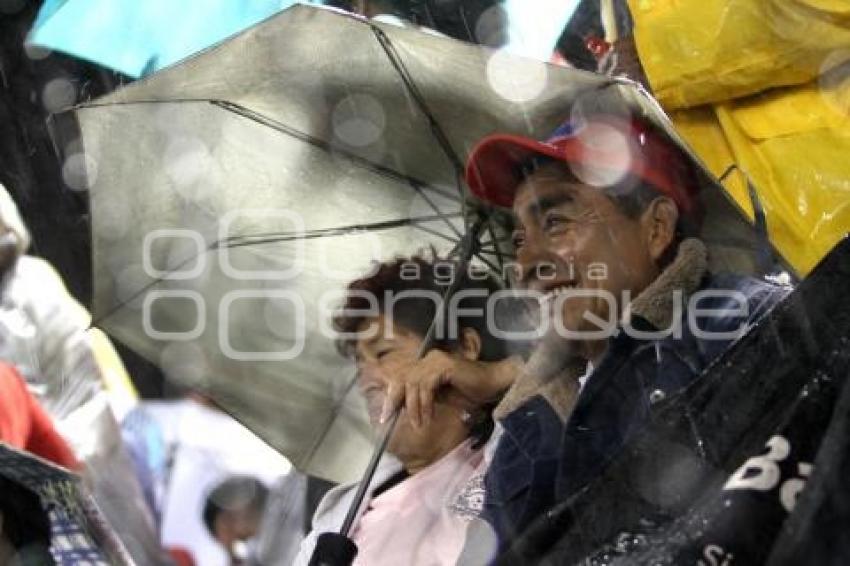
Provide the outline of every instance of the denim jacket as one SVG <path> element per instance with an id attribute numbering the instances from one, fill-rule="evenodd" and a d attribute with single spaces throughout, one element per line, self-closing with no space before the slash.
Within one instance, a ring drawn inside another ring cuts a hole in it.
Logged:
<path id="1" fill-rule="evenodd" d="M 705 274 L 689 304 L 681 309 L 681 338 L 674 335 L 657 339 L 634 336 L 621 325 L 609 342 L 609 347 L 582 390 L 565 424 L 542 395 L 534 395 L 500 421 L 504 430 L 485 479 L 486 498 L 482 516 L 494 530 L 502 549 L 540 514 L 573 494 L 604 469 L 629 439 L 649 418 L 653 405 L 679 392 L 695 380 L 733 342 L 788 292 L 789 288 L 742 276 Z M 632 317 L 630 327 L 647 332 L 661 329 L 638 314 Z M 706 311 L 711 311 L 710 316 L 697 316 Z"/>

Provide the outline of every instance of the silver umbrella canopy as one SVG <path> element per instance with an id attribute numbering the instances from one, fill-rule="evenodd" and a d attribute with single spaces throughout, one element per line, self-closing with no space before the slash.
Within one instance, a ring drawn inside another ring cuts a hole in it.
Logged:
<path id="1" fill-rule="evenodd" d="M 366 272 L 370 261 L 410 254 L 430 245 L 443 254 L 453 250 L 471 220 L 483 213 L 461 185 L 462 164 L 476 140 L 501 131 L 543 139 L 567 117 L 600 110 L 647 117 L 683 145 L 656 103 L 632 83 L 553 66 L 418 31 L 380 24 L 329 10 L 299 5 L 179 64 L 74 110 L 81 143 L 69 143 L 65 168 L 78 172 L 90 196 L 92 210 L 96 324 L 162 367 L 173 380 L 209 392 L 222 406 L 282 452 L 302 471 L 336 481 L 355 479 L 368 459 L 372 435 L 359 396 L 351 392 L 353 368 L 337 354 L 328 325 L 331 305 L 349 280 Z M 712 249 L 714 267 L 756 272 L 752 253 L 758 246 L 759 235 L 711 176 L 702 169 L 707 216 L 702 235 Z M 491 218 L 478 259 L 497 269 L 506 251 L 501 224 Z"/>

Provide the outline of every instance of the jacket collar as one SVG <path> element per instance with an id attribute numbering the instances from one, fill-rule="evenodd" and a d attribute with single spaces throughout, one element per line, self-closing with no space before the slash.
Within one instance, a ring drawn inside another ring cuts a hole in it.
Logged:
<path id="1" fill-rule="evenodd" d="M 623 322 L 631 322 L 641 318 L 657 329 L 669 328 L 677 309 L 677 301 L 686 302 L 689 295 L 696 291 L 707 272 L 708 263 L 706 245 L 694 237 L 681 242 L 674 260 L 647 288 L 634 298 L 624 311 Z M 532 369 L 536 364 L 529 362 L 494 410 L 494 418 L 501 420 L 536 395 L 542 395 L 562 420 L 566 421 L 574 406 L 579 394 L 579 379 L 587 370 L 587 360 L 572 356 L 556 371 L 536 371 Z M 674 291 L 682 291 L 678 296 Z"/>

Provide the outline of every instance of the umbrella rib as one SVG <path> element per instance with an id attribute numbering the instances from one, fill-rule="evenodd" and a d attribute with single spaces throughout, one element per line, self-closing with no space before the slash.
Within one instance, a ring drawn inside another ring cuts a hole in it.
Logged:
<path id="1" fill-rule="evenodd" d="M 419 224 L 443 219 L 447 215 L 440 214 L 431 216 L 423 216 L 416 218 L 406 218 L 370 224 L 359 224 L 338 228 L 330 228 L 322 230 L 315 230 L 305 234 L 291 234 L 281 233 L 278 237 L 270 234 L 253 236 L 240 236 L 214 242 L 208 246 L 204 253 L 210 252 L 223 247 L 236 248 L 248 246 L 291 241 L 301 239 L 313 239 L 337 236 L 342 236 L 356 232 L 390 230 L 407 226 L 411 226 L 452 242 L 457 241 L 452 237 L 424 227 Z M 100 325 L 104 321 L 126 305 L 137 299 L 154 286 L 165 281 L 165 276 L 155 279 L 140 289 L 126 300 L 116 305 L 92 322 L 92 326 Z M 195 260 L 198 256 L 193 256 L 181 262 L 173 271 L 178 271 L 190 262 Z M 461 216 L 459 212 L 447 216 L 456 218 Z"/>
<path id="2" fill-rule="evenodd" d="M 455 169 L 456 185 L 461 201 L 465 231 L 469 230 L 466 200 L 462 186 L 464 167 L 448 138 L 434 115 L 401 58 L 391 41 L 384 31 L 374 24 L 369 24 L 379 43 L 410 94 L 428 121 L 431 131 L 444 153 Z"/>
<path id="3" fill-rule="evenodd" d="M 442 212 L 439 208 L 426 194 L 419 186 L 413 185 L 413 187 L 417 192 L 436 214 L 442 215 Z M 458 238 L 463 237 L 459 230 L 446 219 L 445 218 L 445 223 L 449 228 Z"/>
<path id="4" fill-rule="evenodd" d="M 214 100 L 210 102 L 224 109 L 235 113 L 322 149 L 329 153 L 337 152 L 353 162 L 380 174 L 389 176 L 396 180 L 406 181 L 429 205 L 438 215 L 445 216 L 439 208 L 429 199 L 425 195 L 425 189 L 429 189 L 442 196 L 456 202 L 460 200 L 465 219 L 465 199 L 446 191 L 441 190 L 409 176 L 370 161 L 342 149 L 332 147 L 329 143 L 283 124 L 238 104 L 227 101 Z M 442 218 L 446 224 L 458 237 L 462 236 L 447 218 Z"/>
<path id="5" fill-rule="evenodd" d="M 328 153 L 339 154 L 365 169 L 407 184 L 429 190 L 444 197 L 462 203 L 462 198 L 452 192 L 438 188 L 412 176 L 402 173 L 386 166 L 375 163 L 339 147 L 333 147 L 330 143 L 283 124 L 239 104 L 230 101 L 204 98 L 187 98 L 175 100 L 116 101 L 105 103 L 87 103 L 80 109 L 89 109 L 102 107 L 147 104 L 209 103 L 261 124 L 321 149 Z"/>
<path id="6" fill-rule="evenodd" d="M 475 256 L 486 265 L 495 273 L 500 274 L 502 270 L 497 266 L 493 263 L 487 259 L 480 253 L 476 253 Z"/>
<path id="7" fill-rule="evenodd" d="M 460 213 L 445 214 L 439 213 L 435 215 L 392 220 L 368 224 L 358 224 L 341 227 L 313 230 L 300 233 L 282 233 L 260 234 L 245 236 L 237 236 L 216 242 L 212 244 L 212 249 L 223 247 L 233 248 L 271 243 L 276 243 L 299 240 L 305 240 L 346 235 L 360 232 L 388 230 L 406 226 L 412 226 L 454 241 L 450 236 L 423 228 L 420 224 L 435 221 L 442 220 L 446 217 L 460 217 Z"/>
<path id="8" fill-rule="evenodd" d="M 488 221 L 487 230 L 490 235 L 499 265 L 504 265 L 504 258 L 501 249 L 497 240 L 494 228 L 492 222 Z"/>
<path id="9" fill-rule="evenodd" d="M 339 147 L 334 147 L 328 142 L 288 126 L 234 102 L 222 100 L 205 100 L 209 103 L 259 123 L 319 148 L 327 152 L 341 155 L 364 168 L 399 181 L 403 181 L 412 186 L 418 186 L 423 189 L 428 189 L 446 198 L 456 201 L 461 201 L 460 197 L 448 191 L 443 190 L 408 175 L 399 172 L 383 165 L 378 164 Z"/>
<path id="10" fill-rule="evenodd" d="M 427 119 L 432 133 L 443 151 L 455 169 L 457 175 L 462 177 L 464 168 L 462 163 L 428 105 L 391 41 L 384 31 L 370 22 L 370 26 L 389 60 L 400 76 L 405 86 Z M 462 199 L 463 195 L 460 183 L 457 184 Z"/>
<path id="11" fill-rule="evenodd" d="M 235 237 L 214 242 L 208 246 L 204 253 L 210 252 L 223 247 L 233 248 L 306 239 L 316 239 L 326 237 L 331 237 L 366 231 L 376 231 L 393 229 L 405 226 L 413 226 L 418 229 L 428 232 L 452 242 L 456 240 L 444 234 L 425 228 L 419 224 L 444 219 L 445 216 L 454 217 L 460 217 L 460 212 L 449 215 L 440 214 L 431 216 L 394 220 L 370 224 L 363 224 L 331 229 L 317 230 L 301 234 L 293 234 L 281 233 L 278 237 L 271 234 L 264 235 Z M 112 308 L 92 322 L 91 326 L 97 326 L 116 312 L 142 295 L 147 291 L 165 280 L 164 276 L 155 279 L 140 289 L 130 297 Z M 190 262 L 195 260 L 198 256 L 193 256 L 181 262 L 173 271 L 178 271 Z"/>
<path id="12" fill-rule="evenodd" d="M 414 225 L 415 228 L 424 232 L 435 236 L 443 239 L 449 242 L 453 243 L 457 243 L 459 240 L 456 238 L 449 235 L 444 234 L 434 229 L 425 228 L 424 226 L 420 225 Z"/>

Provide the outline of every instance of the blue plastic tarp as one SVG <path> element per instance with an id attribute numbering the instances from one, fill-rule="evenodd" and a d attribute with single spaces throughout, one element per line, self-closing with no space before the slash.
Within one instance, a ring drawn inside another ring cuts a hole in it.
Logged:
<path id="1" fill-rule="evenodd" d="M 30 44 L 66 53 L 111 68 L 131 77 L 138 78 L 174 63 L 221 41 L 297 3 L 292 0 L 130 0 L 45 0 L 28 39 Z"/>

